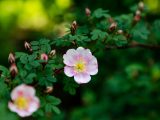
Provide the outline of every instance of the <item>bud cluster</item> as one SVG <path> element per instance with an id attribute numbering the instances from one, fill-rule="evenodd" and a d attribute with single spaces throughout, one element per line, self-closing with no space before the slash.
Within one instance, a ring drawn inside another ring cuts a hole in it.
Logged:
<path id="1" fill-rule="evenodd" d="M 18 73 L 18 69 L 15 62 L 15 55 L 12 53 L 10 53 L 8 59 L 9 63 L 11 64 L 9 70 L 10 70 L 10 74 L 13 79 Z"/>
<path id="2" fill-rule="evenodd" d="M 137 22 L 141 20 L 141 16 L 142 12 L 144 9 L 144 3 L 142 1 L 138 3 L 138 8 L 135 13 L 134 20 L 134 22 Z"/>

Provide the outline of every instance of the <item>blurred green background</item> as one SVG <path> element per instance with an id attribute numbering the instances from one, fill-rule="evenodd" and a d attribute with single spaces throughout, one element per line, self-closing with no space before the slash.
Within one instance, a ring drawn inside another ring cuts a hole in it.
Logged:
<path id="1" fill-rule="evenodd" d="M 75 96 L 68 95 L 68 93 L 61 95 L 62 103 L 60 107 L 62 111 L 62 115 L 55 115 L 54 119 L 61 120 L 65 119 L 74 120 L 160 120 L 160 56 L 160 51 L 143 49 L 137 48 L 138 49 L 115 50 L 110 50 L 98 55 L 99 67 L 99 75 L 92 77 L 92 81 L 88 84 L 79 87 Z M 52 39 L 56 37 L 64 35 L 66 32 L 66 26 L 76 19 L 79 23 L 84 22 L 85 14 L 84 10 L 87 6 L 92 10 L 99 8 L 101 8 L 109 10 L 111 15 L 118 15 L 126 13 L 130 13 L 130 8 L 139 2 L 139 0 L 0 0 L 0 64 L 8 66 L 7 61 L 9 52 L 24 50 L 23 43 L 25 41 L 37 40 L 40 38 L 47 38 Z M 144 3 L 148 6 L 149 12 L 147 17 L 149 21 L 160 18 L 160 0 L 144 0 Z"/>

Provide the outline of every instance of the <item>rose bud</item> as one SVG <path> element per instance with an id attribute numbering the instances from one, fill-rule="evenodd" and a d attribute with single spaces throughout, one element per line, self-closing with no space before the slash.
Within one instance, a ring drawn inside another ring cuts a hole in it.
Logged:
<path id="1" fill-rule="evenodd" d="M 140 21 L 141 17 L 140 15 L 136 15 L 135 17 L 134 15 L 134 21 L 136 22 Z"/>
<path id="2" fill-rule="evenodd" d="M 138 4 L 138 8 L 142 11 L 144 8 L 144 4 L 141 0 Z"/>
<path id="3" fill-rule="evenodd" d="M 89 8 L 85 8 L 86 17 L 87 15 L 89 17 L 91 13 L 90 9 Z"/>
<path id="4" fill-rule="evenodd" d="M 10 53 L 8 59 L 9 63 L 12 63 L 10 64 L 15 63 L 15 57 L 13 53 Z"/>
<path id="5" fill-rule="evenodd" d="M 141 15 L 141 11 L 139 10 L 137 10 L 135 14 L 136 15 L 142 16 Z"/>
<path id="6" fill-rule="evenodd" d="M 74 35 L 76 31 L 77 27 L 77 22 L 75 21 L 73 21 L 70 29 L 71 30 L 71 34 Z"/>
<path id="7" fill-rule="evenodd" d="M 49 57 L 53 57 L 56 53 L 56 50 L 52 50 L 49 54 Z"/>
<path id="8" fill-rule="evenodd" d="M 48 61 L 48 55 L 44 53 L 42 55 L 41 53 L 40 59 L 45 61 L 42 63 L 43 68 L 43 70 Z"/>
<path id="9" fill-rule="evenodd" d="M 45 93 L 51 93 L 53 90 L 53 86 L 47 86 L 46 91 L 45 89 Z"/>
<path id="10" fill-rule="evenodd" d="M 115 22 L 111 23 L 111 24 L 109 28 L 109 31 L 114 31 L 116 29 L 117 25 L 117 24 L 118 23 Z"/>
<path id="11" fill-rule="evenodd" d="M 123 34 L 123 29 L 122 31 L 121 29 L 117 31 L 117 34 Z"/>
<path id="12" fill-rule="evenodd" d="M 47 62 L 48 60 L 48 55 L 44 53 L 42 53 L 41 56 L 41 60 L 43 60 Z"/>
<path id="13" fill-rule="evenodd" d="M 18 70 L 16 65 L 17 64 L 13 63 L 10 68 L 9 70 L 10 70 L 11 77 L 13 78 L 18 74 Z"/>
<path id="14" fill-rule="evenodd" d="M 29 43 L 25 41 L 24 45 L 25 49 L 30 51 L 31 53 L 32 49 L 30 43 Z"/>

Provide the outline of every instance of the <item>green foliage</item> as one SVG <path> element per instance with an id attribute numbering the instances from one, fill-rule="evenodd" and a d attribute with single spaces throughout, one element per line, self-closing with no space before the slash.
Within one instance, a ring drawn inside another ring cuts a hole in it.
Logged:
<path id="1" fill-rule="evenodd" d="M 96 10 L 93 12 L 93 13 L 92 17 L 95 18 L 101 18 L 106 17 L 104 18 L 110 17 L 110 15 L 106 13 L 108 13 L 108 10 L 104 10 L 100 8 Z"/>
<path id="2" fill-rule="evenodd" d="M 24 52 L 15 52 L 16 64 L 19 72 L 13 77 L 10 70 L 4 66 L 0 66 L 0 97 L 2 102 L 2 106 L 0 106 L 0 111 L 10 113 L 8 114 L 1 115 L 9 117 L 6 119 L 16 119 L 16 116 L 7 111 L 5 104 L 9 101 L 11 90 L 20 84 L 24 83 L 35 87 L 36 93 L 39 97 L 41 102 L 39 110 L 33 114 L 31 118 L 40 119 L 54 119 L 51 117 L 57 114 L 56 119 L 65 119 L 65 116 L 74 120 L 80 119 L 107 120 L 113 119 L 126 120 L 139 119 L 144 118 L 143 114 L 147 114 L 148 119 L 155 119 L 159 118 L 157 105 L 160 100 L 159 96 L 160 78 L 160 66 L 158 60 L 159 60 L 156 53 L 148 52 L 141 50 L 132 50 L 121 51 L 115 50 L 111 51 L 107 49 L 115 49 L 132 47 L 136 47 L 136 45 L 146 45 L 158 43 L 159 37 L 160 20 L 156 20 L 152 23 L 144 19 L 145 9 L 142 14 L 139 20 L 135 20 L 135 15 L 129 14 L 116 15 L 115 17 L 111 17 L 109 11 L 100 8 L 92 12 L 92 14 L 84 21 L 79 21 L 79 24 L 74 26 L 74 32 L 68 32 L 63 36 L 51 40 L 47 39 L 43 39 L 32 41 L 30 43 L 32 51 Z M 99 73 L 88 85 L 84 85 L 85 89 L 80 92 L 81 101 L 79 107 L 73 109 L 68 111 L 62 108 L 63 112 L 63 117 L 59 117 L 58 114 L 62 115 L 58 105 L 62 102 L 59 97 L 54 91 L 61 89 L 72 95 L 76 95 L 76 90 L 79 86 L 73 79 L 63 75 L 62 71 L 64 67 L 63 62 L 63 55 L 67 49 L 80 47 L 78 46 L 82 46 L 91 50 L 92 54 L 96 55 L 99 65 Z M 51 55 L 52 48 L 57 49 L 56 54 Z M 41 58 L 41 54 L 47 54 L 47 60 Z M 137 6 L 131 9 L 135 12 L 138 8 Z M 51 91 L 47 92 L 47 87 L 53 88 Z M 133 115 L 139 115 L 139 117 L 135 116 Z M 157 40 L 152 40 L 154 38 Z"/>

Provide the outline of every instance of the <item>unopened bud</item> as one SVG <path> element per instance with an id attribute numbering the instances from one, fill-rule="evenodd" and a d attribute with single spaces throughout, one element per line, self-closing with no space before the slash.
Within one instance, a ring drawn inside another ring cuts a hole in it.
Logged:
<path id="1" fill-rule="evenodd" d="M 71 30 L 71 34 L 74 35 L 77 29 L 77 22 L 75 21 L 73 21 L 70 29 Z"/>
<path id="2" fill-rule="evenodd" d="M 135 23 L 136 22 L 140 21 L 141 17 L 140 15 L 135 15 L 134 18 Z"/>
<path id="3" fill-rule="evenodd" d="M 10 64 L 15 63 L 15 57 L 13 53 L 10 53 L 8 59 L 9 63 L 12 63 Z"/>
<path id="4" fill-rule="evenodd" d="M 111 24 L 109 28 L 110 31 L 114 31 L 116 29 L 117 25 L 117 24 L 118 23 L 115 22 L 111 23 Z"/>
<path id="5" fill-rule="evenodd" d="M 145 9 L 144 8 L 144 4 L 141 0 L 138 4 L 138 8 L 141 10 Z"/>
<path id="6" fill-rule="evenodd" d="M 47 86 L 46 91 L 45 89 L 45 93 L 51 93 L 53 90 L 53 86 Z"/>
<path id="7" fill-rule="evenodd" d="M 43 60 L 47 62 L 48 60 L 48 55 L 44 53 L 42 54 L 41 55 L 41 60 Z"/>
<path id="8" fill-rule="evenodd" d="M 31 53 L 32 49 L 30 43 L 29 43 L 25 41 L 24 45 L 25 49 L 30 51 Z"/>
<path id="9" fill-rule="evenodd" d="M 16 65 L 17 64 L 13 63 L 10 68 L 9 70 L 10 70 L 11 77 L 13 78 L 18 74 L 18 70 Z"/>
<path id="10" fill-rule="evenodd" d="M 123 29 L 122 31 L 121 29 L 117 31 L 117 34 L 123 34 Z"/>
<path id="11" fill-rule="evenodd" d="M 85 8 L 86 17 L 87 15 L 89 17 L 91 13 L 90 9 L 89 8 Z"/>
<path id="12" fill-rule="evenodd" d="M 49 54 L 50 57 L 52 57 L 56 54 L 56 50 L 52 50 Z"/>
<path id="13" fill-rule="evenodd" d="M 141 15 L 141 11 L 139 10 L 137 10 L 135 14 L 136 15 L 142 16 Z"/>

